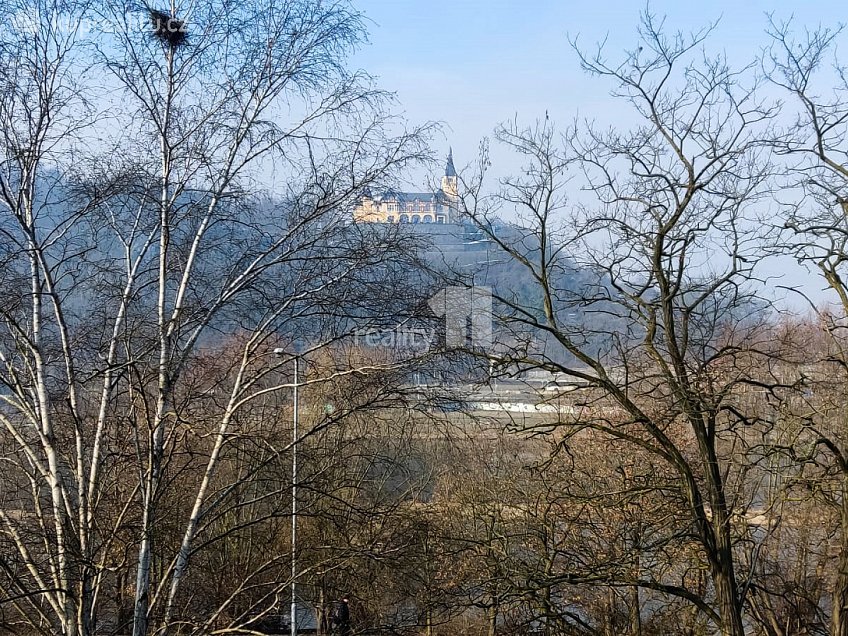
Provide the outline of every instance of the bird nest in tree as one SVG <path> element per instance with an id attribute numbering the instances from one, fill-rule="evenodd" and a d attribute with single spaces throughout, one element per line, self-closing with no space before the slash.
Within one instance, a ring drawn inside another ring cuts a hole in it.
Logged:
<path id="1" fill-rule="evenodd" d="M 186 43 L 187 35 L 186 27 L 185 23 L 166 12 L 148 8 L 147 10 L 149 15 L 152 31 L 152 36 L 162 43 L 172 48 L 176 48 Z"/>

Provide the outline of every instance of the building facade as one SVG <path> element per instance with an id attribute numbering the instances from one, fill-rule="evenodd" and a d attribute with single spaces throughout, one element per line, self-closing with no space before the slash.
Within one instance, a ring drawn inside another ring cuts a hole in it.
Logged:
<path id="1" fill-rule="evenodd" d="M 360 223 L 431 223 L 444 224 L 457 222 L 456 204 L 458 191 L 457 186 L 457 177 L 451 150 L 448 155 L 444 174 L 441 179 L 441 186 L 438 192 L 430 193 L 388 192 L 374 196 L 364 196 L 353 210 L 353 221 Z"/>

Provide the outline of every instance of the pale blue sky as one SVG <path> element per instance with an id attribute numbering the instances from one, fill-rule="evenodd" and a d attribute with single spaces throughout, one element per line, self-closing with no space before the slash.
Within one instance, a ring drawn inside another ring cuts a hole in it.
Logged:
<path id="1" fill-rule="evenodd" d="M 549 112 L 552 119 L 564 126 L 576 115 L 587 116 L 609 115 L 615 107 L 608 95 L 609 85 L 586 77 L 579 68 L 566 36 L 577 36 L 587 46 L 606 38 L 611 56 L 636 42 L 637 21 L 646 3 L 610 0 L 600 2 L 561 0 L 354 0 L 355 6 L 369 18 L 371 43 L 355 57 L 354 63 L 380 78 L 380 86 L 397 92 L 401 108 L 412 122 L 439 120 L 448 124 L 446 145 L 453 145 L 458 164 L 467 162 L 481 137 L 488 135 L 497 123 L 515 116 L 526 123 Z M 719 24 L 708 45 L 711 50 L 725 50 L 730 60 L 741 64 L 753 58 L 765 42 L 766 12 L 784 19 L 794 15 L 798 25 L 816 26 L 848 19 L 845 2 L 825 1 L 792 3 L 757 0 L 706 2 L 673 2 L 667 0 L 651 2 L 652 12 L 665 17 L 671 29 L 692 30 L 719 19 Z"/>
<path id="2" fill-rule="evenodd" d="M 368 18 L 371 44 L 361 49 L 352 62 L 379 78 L 380 87 L 397 92 L 400 109 L 413 124 L 436 119 L 446 124 L 445 138 L 434 142 L 440 154 L 452 145 L 458 169 L 472 160 L 481 137 L 487 136 L 498 123 L 514 117 L 528 124 L 547 113 L 562 127 L 579 115 L 611 123 L 627 115 L 608 94 L 610 86 L 602 80 L 589 78 L 581 71 L 566 36 L 579 36 L 580 43 L 589 47 L 606 38 L 608 53 L 613 57 L 636 42 L 638 19 L 647 4 L 622 0 L 560 0 L 352 0 Z M 670 30 L 696 30 L 718 20 L 718 24 L 706 47 L 712 52 L 724 51 L 731 63 L 743 65 L 752 60 L 766 43 L 767 12 L 780 21 L 793 17 L 797 27 L 833 26 L 848 19 L 845 2 L 825 1 L 798 2 L 751 0 L 696 2 L 651 1 L 650 8 L 656 16 L 665 16 Z M 769 272 L 783 277 L 777 284 L 802 284 L 819 301 L 820 280 L 800 272 L 794 264 L 784 260 L 766 267 Z M 511 159 L 493 150 L 497 174 L 514 170 Z M 800 308 L 795 300 L 786 304 Z"/>

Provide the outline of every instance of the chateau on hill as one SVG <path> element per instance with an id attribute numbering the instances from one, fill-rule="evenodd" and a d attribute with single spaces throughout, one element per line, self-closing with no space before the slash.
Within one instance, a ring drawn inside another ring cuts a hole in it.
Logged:
<path id="1" fill-rule="evenodd" d="M 381 195 L 363 197 L 353 210 L 353 220 L 358 223 L 426 223 L 449 224 L 455 223 L 459 220 L 455 208 L 457 193 L 457 176 L 452 157 L 452 150 L 448 155 L 444 174 L 439 192 L 429 193 L 388 192 Z"/>

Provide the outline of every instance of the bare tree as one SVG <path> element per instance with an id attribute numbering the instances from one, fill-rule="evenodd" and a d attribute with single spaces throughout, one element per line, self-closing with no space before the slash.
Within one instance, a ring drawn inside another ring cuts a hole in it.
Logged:
<path id="1" fill-rule="evenodd" d="M 390 182 L 400 168 L 425 157 L 422 130 L 391 137 L 386 95 L 373 89 L 366 75 L 346 71 L 344 58 L 364 35 L 360 16 L 345 3 L 275 1 L 238 4 L 211 1 L 153 11 L 128 3 L 90 7 L 77 3 L 41 3 L 35 32 L 2 28 L 2 175 L 4 294 L 15 299 L 2 313 L 4 459 L 11 467 L 2 518 L 4 537 L 14 545 L 13 574 L 3 582 L 23 617 L 42 633 L 91 634 L 103 623 L 126 629 L 105 606 L 132 586 L 131 632 L 168 634 L 178 622 L 203 632 L 234 598 L 198 618 L 181 598 L 192 559 L 232 529 L 221 529 L 219 513 L 245 494 L 239 485 L 258 476 L 301 439 L 276 440 L 252 425 L 270 395 L 290 393 L 291 381 L 277 372 L 290 361 L 269 354 L 285 332 L 289 341 L 308 332 L 312 351 L 347 336 L 359 322 L 397 311 L 383 285 L 392 283 L 392 268 L 383 265 L 405 249 L 391 231 L 345 225 L 345 213 L 366 186 Z M 235 596 L 276 567 L 266 607 L 287 581 L 279 576 L 282 555 L 272 552 L 240 581 Z M 85 17 L 108 21 L 114 32 L 95 36 L 92 47 L 78 48 L 76 24 Z M 285 182 L 264 198 L 257 183 L 276 172 Z M 252 445 L 265 445 L 249 463 L 232 463 Z M 84 97 L 105 111 L 96 128 Z M 128 575 L 130 552 L 135 550 L 134 587 Z M 228 351 L 210 364 L 215 349 Z"/>
<path id="2" fill-rule="evenodd" d="M 825 500 L 838 511 L 838 559 L 832 589 L 831 633 L 835 636 L 848 636 L 848 470 L 846 441 L 841 433 L 845 421 L 841 404 L 832 400 L 833 382 L 844 387 L 846 363 L 843 334 L 848 313 L 848 288 L 845 281 L 848 175 L 845 136 L 848 113 L 846 71 L 836 58 L 830 59 L 843 32 L 842 28 L 819 28 L 796 35 L 791 22 L 779 22 L 772 18 L 770 24 L 771 46 L 764 51 L 763 62 L 767 77 L 788 95 L 795 119 L 775 140 L 775 148 L 787 159 L 788 191 L 799 195 L 783 202 L 787 209 L 785 250 L 802 263 L 818 270 L 837 302 L 835 310 L 820 311 L 811 303 L 818 316 L 817 324 L 808 325 L 809 337 L 821 330 L 826 342 L 805 350 L 804 363 L 826 374 L 827 380 L 820 376 L 809 379 L 814 387 L 798 414 L 802 422 L 796 457 L 820 465 L 825 474 L 838 481 Z M 812 451 L 805 445 L 812 442 Z"/>
<path id="3" fill-rule="evenodd" d="M 85 3 L 13 2 L 5 8 L 11 18 L 0 27 L 0 118 L 2 122 L 0 166 L 0 202 L 2 206 L 4 283 L 11 301 L 3 310 L 4 337 L 3 366 L 4 435 L 20 447 L 4 459 L 16 470 L 15 486 L 31 491 L 35 511 L 10 497 L 0 515 L 5 534 L 17 553 L 12 562 L 26 569 L 26 575 L 11 577 L 11 595 L 16 605 L 33 605 L 38 613 L 49 612 L 60 621 L 66 634 L 86 629 L 87 608 L 77 604 L 74 588 L 78 581 L 73 555 L 88 549 L 88 484 L 82 459 L 83 430 L 65 417 L 80 406 L 71 350 L 72 342 L 62 301 L 63 283 L 52 261 L 85 247 L 68 240 L 80 212 L 62 218 L 50 212 L 58 182 L 53 169 L 58 158 L 72 149 L 67 141 L 92 121 L 82 84 L 88 64 L 79 51 L 77 32 L 63 30 L 62 25 L 77 23 L 85 13 Z M 60 434 L 51 388 L 64 385 L 67 408 L 62 416 L 70 426 Z M 31 543 L 21 524 L 33 513 L 42 513 L 37 520 L 42 537 Z M 52 363 L 57 355 L 65 364 Z"/>
<path id="4" fill-rule="evenodd" d="M 768 193 L 770 168 L 764 136 L 775 109 L 757 99 L 748 73 L 731 69 L 723 59 L 699 54 L 709 31 L 667 36 L 654 16 L 644 15 L 639 44 L 618 63 L 607 62 L 602 49 L 592 55 L 576 50 L 587 73 L 611 81 L 614 95 L 628 105 L 636 123 L 626 130 L 605 130 L 580 122 L 559 141 L 549 120 L 527 130 L 513 123 L 498 130 L 497 139 L 528 161 L 521 175 L 504 180 L 501 192 L 490 197 L 482 190 L 489 157 L 484 153 L 476 173 L 466 179 L 461 209 L 503 254 L 522 265 L 534 288 L 532 303 L 507 293 L 497 294 L 496 320 L 525 345 L 491 357 L 505 371 L 535 368 L 564 373 L 588 383 L 598 391 L 592 408 L 562 425 L 577 430 L 589 428 L 651 454 L 676 474 L 675 492 L 686 502 L 687 520 L 710 572 L 711 591 L 700 592 L 662 580 L 634 582 L 692 602 L 716 623 L 722 634 L 745 634 L 743 615 L 748 582 L 739 569 L 734 518 L 750 503 L 732 467 L 733 450 L 744 441 L 740 431 L 766 423 L 730 404 L 729 399 L 758 363 L 760 325 L 766 321 L 764 303 L 756 298 L 756 270 L 764 239 L 754 212 Z M 506 208 L 518 211 L 523 239 L 517 243 L 497 235 L 496 215 Z M 596 273 L 595 282 L 568 288 L 568 262 Z M 565 200 L 566 188 L 575 193 L 571 204 Z"/>

